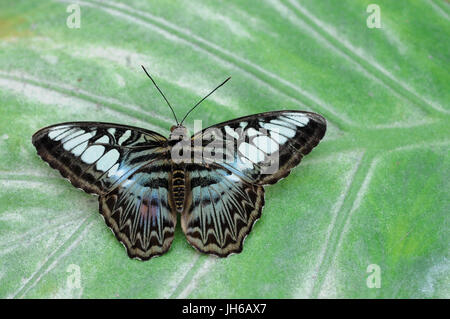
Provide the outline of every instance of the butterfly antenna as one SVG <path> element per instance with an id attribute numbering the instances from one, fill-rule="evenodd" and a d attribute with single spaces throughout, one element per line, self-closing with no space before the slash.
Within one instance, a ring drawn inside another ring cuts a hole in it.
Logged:
<path id="1" fill-rule="evenodd" d="M 173 114 L 176 121 L 177 125 L 179 125 L 179 122 L 178 121 L 175 113 L 174 110 L 165 96 L 151 76 L 149 74 L 143 65 L 141 65 L 142 68 L 146 74 L 151 80 L 155 86 L 166 102 L 171 110 Z"/>
<path id="2" fill-rule="evenodd" d="M 214 89 L 207 95 L 203 98 L 190 109 L 184 117 L 180 123 L 181 126 L 182 124 L 187 117 L 196 107 L 213 93 L 227 82 L 232 77 L 228 77 L 228 78 Z"/>

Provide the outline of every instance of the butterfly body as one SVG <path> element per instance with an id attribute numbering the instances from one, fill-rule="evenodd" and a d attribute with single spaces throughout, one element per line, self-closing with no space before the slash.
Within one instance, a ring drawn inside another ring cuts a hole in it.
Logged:
<path id="1" fill-rule="evenodd" d="M 97 122 L 73 122 L 57 124 L 41 129 L 33 135 L 32 141 L 42 159 L 56 169 L 75 186 L 99 197 L 99 210 L 117 238 L 125 247 L 130 257 L 146 260 L 164 253 L 170 248 L 174 235 L 178 214 L 181 214 L 181 226 L 189 243 L 201 252 L 224 257 L 242 250 L 243 242 L 261 213 L 264 203 L 264 185 L 275 183 L 288 175 L 293 167 L 316 146 L 325 134 L 326 120 L 316 113 L 297 111 L 274 111 L 247 116 L 215 125 L 199 132 L 190 137 L 186 128 L 180 125 L 174 126 L 168 138 L 150 130 L 118 124 Z"/>

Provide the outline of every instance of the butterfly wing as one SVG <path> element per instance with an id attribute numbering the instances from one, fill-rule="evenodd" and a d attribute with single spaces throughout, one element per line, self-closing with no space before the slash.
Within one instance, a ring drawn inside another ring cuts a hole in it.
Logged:
<path id="1" fill-rule="evenodd" d="M 326 120 L 317 113 L 294 111 L 277 111 L 248 116 L 225 122 L 206 129 L 191 138 L 195 155 L 202 154 L 201 163 L 193 165 L 190 171 L 190 191 L 188 203 L 181 220 L 183 229 L 189 242 L 200 251 L 223 257 L 242 250 L 243 240 L 250 231 L 254 223 L 260 216 L 264 201 L 264 184 L 272 184 L 289 174 L 291 169 L 299 163 L 303 156 L 307 154 L 319 143 L 326 131 Z"/>
<path id="2" fill-rule="evenodd" d="M 176 223 L 176 211 L 171 208 L 169 202 L 169 192 L 168 177 L 171 167 L 169 161 L 165 160 L 153 160 L 128 177 L 123 183 L 107 194 L 99 197 L 99 209 L 108 225 L 113 231 L 118 240 L 123 243 L 127 250 L 128 255 L 132 258 L 136 257 L 143 260 L 147 260 L 155 256 L 159 256 L 168 250 L 173 240 Z"/>
<path id="3" fill-rule="evenodd" d="M 260 217 L 264 201 L 264 190 L 262 186 L 249 183 L 241 179 L 230 171 L 217 165 L 190 164 L 187 168 L 189 175 L 188 179 L 190 184 L 186 208 L 181 217 L 182 228 L 189 243 L 202 252 L 224 257 L 232 253 L 240 252 L 243 246 L 243 242 L 256 220 Z"/>
<path id="4" fill-rule="evenodd" d="M 99 195 L 99 210 L 119 241 L 123 243 L 130 257 L 137 257 L 145 260 L 163 253 L 168 250 L 172 241 L 177 215 L 170 209 L 168 201 L 168 175 L 170 171 L 166 138 L 154 132 L 134 127 L 107 123 L 89 122 L 73 122 L 59 124 L 44 128 L 34 134 L 32 140 L 40 156 L 74 185 L 87 192 Z"/>
<path id="5" fill-rule="evenodd" d="M 76 187 L 80 188 L 87 192 L 102 195 L 107 193 L 116 187 L 134 172 L 151 160 L 166 157 L 167 150 L 165 146 L 166 138 L 154 132 L 134 127 L 107 123 L 89 122 L 73 122 L 58 124 L 41 129 L 33 135 L 32 142 L 36 148 L 38 153 L 44 161 L 48 162 L 51 167 L 56 169 Z"/>
<path id="6" fill-rule="evenodd" d="M 320 115 L 315 113 L 302 111 L 274 111 L 244 117 L 218 124 L 204 130 L 200 133 L 195 134 L 192 139 L 194 144 L 200 144 L 196 141 L 202 138 L 202 146 L 208 150 L 205 157 L 205 150 L 203 150 L 203 160 L 215 163 L 233 172 L 241 178 L 251 183 L 262 185 L 275 183 L 280 179 L 286 177 L 292 168 L 299 164 L 303 156 L 307 154 L 318 144 L 325 134 L 326 128 L 326 120 Z M 212 151 L 215 156 L 208 156 Z"/>

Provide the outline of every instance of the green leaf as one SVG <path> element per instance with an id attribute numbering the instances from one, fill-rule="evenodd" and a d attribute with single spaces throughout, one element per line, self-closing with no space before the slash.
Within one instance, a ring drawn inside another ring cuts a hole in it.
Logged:
<path id="1" fill-rule="evenodd" d="M 1 298 L 95 298 L 198 298 L 310 298 L 450 298 L 449 233 L 449 182 L 450 84 L 449 4 L 442 0 L 414 1 L 379 1 L 381 28 L 367 28 L 366 20 L 371 13 L 365 10 L 372 1 L 293 0 L 237 1 L 143 1 L 81 0 L 81 28 L 69 28 L 66 23 L 70 1 L 20 1 L 11 6 L 5 1 L 0 2 L 0 292 Z M 187 120 L 190 130 L 194 119 L 202 120 L 204 126 L 253 113 L 282 109 L 312 110 L 326 116 L 330 126 L 324 140 L 289 177 L 266 189 L 266 204 L 262 217 L 246 240 L 243 252 L 221 260 L 200 254 L 188 245 L 180 228 L 169 253 L 146 262 L 131 260 L 99 216 L 97 199 L 77 190 L 39 159 L 31 142 L 31 135 L 41 127 L 60 122 L 81 120 L 106 121 L 145 127 L 166 135 L 174 121 L 168 108 L 139 67 L 145 65 L 167 95 L 180 117 L 212 88 L 230 75 L 233 79 L 213 95 Z M 371 288 L 378 279 L 379 288 Z"/>

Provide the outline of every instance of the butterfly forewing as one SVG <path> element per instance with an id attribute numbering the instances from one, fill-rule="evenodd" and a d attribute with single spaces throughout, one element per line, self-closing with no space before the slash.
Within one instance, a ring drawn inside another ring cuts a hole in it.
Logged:
<path id="1" fill-rule="evenodd" d="M 213 144 L 215 158 L 202 157 L 205 162 L 213 162 L 233 172 L 243 180 L 261 185 L 274 183 L 289 174 L 291 169 L 299 163 L 302 157 L 310 152 L 324 136 L 326 129 L 326 120 L 318 114 L 310 112 L 298 111 L 278 111 L 257 114 L 217 124 L 198 133 L 193 136 L 193 144 L 196 145 L 196 139 L 202 139 L 205 149 Z M 217 153 L 224 153 L 224 158 L 217 157 Z M 212 131 L 214 136 L 210 136 L 209 131 Z"/>
<path id="2" fill-rule="evenodd" d="M 167 140 L 162 136 L 154 132 L 134 127 L 106 123 L 88 122 L 73 122 L 55 125 L 40 130 L 33 135 L 32 141 L 42 159 L 49 163 L 52 167 L 56 169 L 74 185 L 90 193 L 101 195 L 106 193 L 118 186 L 123 180 L 144 165 L 151 159 L 167 157 L 167 150 L 164 145 Z"/>

